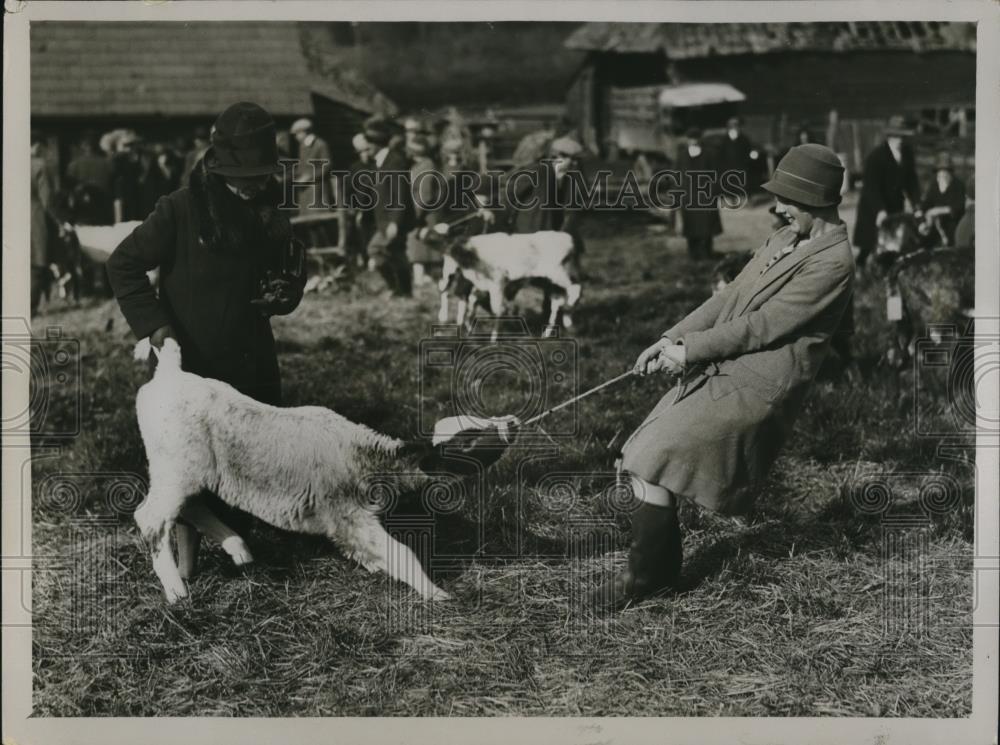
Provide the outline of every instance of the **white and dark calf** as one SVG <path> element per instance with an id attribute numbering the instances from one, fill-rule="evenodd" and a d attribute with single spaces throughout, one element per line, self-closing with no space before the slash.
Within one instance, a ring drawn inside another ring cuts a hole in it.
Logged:
<path id="1" fill-rule="evenodd" d="M 528 286 L 539 286 L 545 293 L 549 313 L 545 336 L 553 335 L 560 319 L 565 328 L 572 328 L 572 311 L 581 296 L 582 287 L 576 279 L 574 269 L 576 261 L 574 241 L 570 234 L 556 231 L 543 231 L 529 234 L 492 233 L 473 236 L 449 251 L 444 258 L 442 278 L 439 287 L 441 294 L 439 321 L 445 324 L 449 319 L 449 297 L 457 297 L 456 323 L 462 325 L 473 316 L 482 296 L 486 298 L 490 309 L 495 315 L 503 315 L 509 310 L 519 290 Z"/>

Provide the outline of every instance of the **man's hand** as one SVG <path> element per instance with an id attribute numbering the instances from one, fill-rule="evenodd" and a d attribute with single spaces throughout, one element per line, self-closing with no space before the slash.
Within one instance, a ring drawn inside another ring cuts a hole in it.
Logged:
<path id="1" fill-rule="evenodd" d="M 165 325 L 154 331 L 149 337 L 151 348 L 150 353 L 147 358 L 147 363 L 150 376 L 154 375 L 156 368 L 158 359 L 157 354 L 153 351 L 154 347 L 157 350 L 161 349 L 166 338 L 177 339 L 171 326 Z"/>
<path id="2" fill-rule="evenodd" d="M 398 233 L 398 225 L 392 222 L 388 224 L 385 230 L 385 234 L 388 241 L 393 241 L 396 237 Z"/>
<path id="3" fill-rule="evenodd" d="M 477 212 L 477 216 L 483 220 L 486 225 L 492 225 L 495 221 L 495 216 L 493 212 L 489 210 L 484 208 L 480 208 Z"/>
<path id="4" fill-rule="evenodd" d="M 875 222 L 877 227 L 881 227 L 882 223 L 886 220 L 888 215 L 885 210 L 880 210 L 876 216 Z"/>
<path id="5" fill-rule="evenodd" d="M 176 340 L 176 336 L 171 326 L 165 325 L 154 331 L 149 337 L 151 346 L 155 347 L 157 349 L 162 348 L 165 338 L 171 338 Z"/>
<path id="6" fill-rule="evenodd" d="M 447 235 L 450 229 L 449 224 L 444 222 L 437 222 L 433 227 L 434 232 L 439 235 L 443 236 Z"/>

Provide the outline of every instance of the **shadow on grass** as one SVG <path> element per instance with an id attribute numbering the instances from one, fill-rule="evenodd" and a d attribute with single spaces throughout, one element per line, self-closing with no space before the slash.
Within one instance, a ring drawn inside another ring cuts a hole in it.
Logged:
<path id="1" fill-rule="evenodd" d="M 767 517 L 758 522 L 703 543 L 689 555 L 685 554 L 685 564 L 676 594 L 681 595 L 693 592 L 705 583 L 715 579 L 727 568 L 749 556 L 776 561 L 807 553 L 830 553 L 841 559 L 860 553 L 871 553 L 880 536 L 879 519 L 857 514 L 841 500 L 833 500 L 815 515 L 804 517 L 798 515 L 782 514 Z"/>

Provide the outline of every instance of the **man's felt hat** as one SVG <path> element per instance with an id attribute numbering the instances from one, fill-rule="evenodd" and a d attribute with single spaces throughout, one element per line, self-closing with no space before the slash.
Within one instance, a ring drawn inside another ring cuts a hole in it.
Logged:
<path id="1" fill-rule="evenodd" d="M 363 133 L 367 141 L 377 146 L 382 146 L 387 145 L 391 137 L 390 124 L 385 118 L 376 115 L 367 119 L 364 123 L 364 128 Z"/>
<path id="2" fill-rule="evenodd" d="M 844 176 L 844 168 L 838 156 L 830 149 L 822 145 L 811 143 L 796 146 L 790 149 L 778 164 L 770 180 L 764 184 L 762 188 L 779 198 L 812 207 L 821 207 L 832 206 L 840 203 Z"/>
<path id="3" fill-rule="evenodd" d="M 224 176 L 243 177 L 253 177 L 273 174 L 280 170 L 276 138 L 276 125 L 269 113 L 255 103 L 241 102 L 228 107 L 216 120 L 211 133 L 211 145 L 204 158 L 208 171 Z"/>
<path id="4" fill-rule="evenodd" d="M 901 115 L 894 115 L 890 117 L 884 130 L 885 136 L 910 136 L 914 134 L 913 128 L 907 125 L 905 118 Z"/>

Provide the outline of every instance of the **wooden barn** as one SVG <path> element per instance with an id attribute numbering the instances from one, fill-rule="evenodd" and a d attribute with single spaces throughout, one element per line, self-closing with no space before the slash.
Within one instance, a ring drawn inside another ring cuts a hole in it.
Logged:
<path id="1" fill-rule="evenodd" d="M 31 124 L 49 139 L 53 172 L 59 174 L 84 130 L 101 133 L 125 126 L 151 141 L 170 142 L 189 138 L 197 126 L 208 127 L 226 106 L 240 100 L 256 101 L 271 112 L 281 129 L 300 116 L 312 116 L 319 134 L 329 141 L 335 160 L 346 165 L 353 159 L 350 139 L 370 113 L 395 114 L 395 105 L 349 68 L 327 64 L 324 35 L 312 32 L 310 24 L 263 22 L 141 23 L 109 22 L 43 22 L 31 24 Z"/>
<path id="2" fill-rule="evenodd" d="M 851 169 L 860 172 L 863 156 L 879 140 L 886 117 L 899 113 L 916 123 L 919 162 L 929 164 L 935 148 L 946 147 L 971 163 L 975 116 L 975 65 L 976 35 L 975 24 L 922 21 L 712 24 L 706 23 L 585 23 L 567 37 L 566 46 L 587 56 L 568 94 L 568 106 L 591 150 L 606 153 L 615 112 L 612 102 L 621 99 L 621 92 L 634 87 L 704 82 L 728 83 L 746 96 L 740 108 L 748 135 L 774 154 L 791 145 L 799 127 L 806 126 L 813 138 L 844 154 Z"/>

